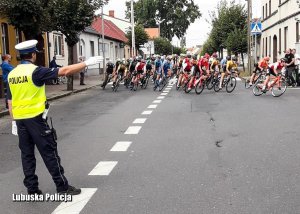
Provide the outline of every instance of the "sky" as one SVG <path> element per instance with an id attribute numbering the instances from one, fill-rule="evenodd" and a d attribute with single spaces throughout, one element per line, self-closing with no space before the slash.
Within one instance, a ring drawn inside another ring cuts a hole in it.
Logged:
<path id="1" fill-rule="evenodd" d="M 214 11 L 217 5 L 220 0 L 194 0 L 195 4 L 199 6 L 202 16 L 200 19 L 198 19 L 192 24 L 189 27 L 186 34 L 186 39 L 187 47 L 192 47 L 198 45 L 202 45 L 208 37 L 208 33 L 210 32 L 211 28 L 210 24 L 208 24 L 206 20 L 209 19 L 209 11 Z M 126 0 L 109 0 L 108 4 L 104 6 L 104 14 L 108 14 L 108 10 L 115 10 L 115 17 L 123 19 L 125 18 L 125 12 L 126 8 L 125 4 Z M 253 0 L 253 9 L 252 13 L 254 18 L 261 16 L 261 9 L 260 4 L 261 0 Z M 178 39 L 174 38 L 172 42 L 175 45 L 179 44 Z M 247 3 L 245 0 L 236 0 L 236 2 L 242 4 Z"/>

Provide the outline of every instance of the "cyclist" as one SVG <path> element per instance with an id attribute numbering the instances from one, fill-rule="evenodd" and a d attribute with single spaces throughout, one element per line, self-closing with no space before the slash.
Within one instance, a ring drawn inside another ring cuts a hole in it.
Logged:
<path id="1" fill-rule="evenodd" d="M 172 68 L 171 62 L 171 58 L 169 55 L 164 62 L 162 66 L 162 74 L 165 78 L 169 76 L 170 76 L 171 66 Z"/>
<path id="2" fill-rule="evenodd" d="M 132 77 L 135 73 L 135 69 L 137 64 L 137 59 L 134 55 L 132 59 L 132 60 L 129 66 L 130 77 L 131 75 Z M 133 87 L 133 82 L 130 80 L 129 79 L 132 89 Z"/>
<path id="3" fill-rule="evenodd" d="M 201 72 L 200 69 L 200 61 L 202 60 L 199 60 L 199 64 L 197 60 L 197 56 L 193 56 L 192 65 L 193 66 L 192 70 L 192 74 L 191 74 L 192 76 L 189 82 L 188 89 L 189 92 L 191 90 L 195 80 L 195 78 L 199 77 Z"/>
<path id="4" fill-rule="evenodd" d="M 189 53 L 183 61 L 182 65 L 183 73 L 186 74 L 190 75 L 190 73 L 192 66 L 191 60 L 191 56 Z M 182 80 L 182 74 L 180 74 L 178 81 L 177 88 L 179 88 Z"/>
<path id="5" fill-rule="evenodd" d="M 205 54 L 204 57 L 203 57 L 199 60 L 198 64 L 200 71 L 200 80 L 204 80 L 208 77 L 209 71 L 209 60 L 210 56 L 207 54 Z"/>
<path id="6" fill-rule="evenodd" d="M 108 63 L 106 65 L 106 69 L 104 81 L 101 86 L 103 89 L 104 89 L 108 82 L 109 75 L 112 75 L 114 72 L 114 66 L 115 68 L 114 64 L 110 61 L 108 61 Z"/>
<path id="7" fill-rule="evenodd" d="M 156 78 L 155 82 L 154 91 L 159 85 L 159 80 L 162 73 L 162 65 L 161 56 L 159 55 L 157 55 L 157 59 L 155 61 L 155 68 Z"/>
<path id="8" fill-rule="evenodd" d="M 213 53 L 212 58 L 212 60 L 210 64 L 210 71 L 212 72 L 217 71 L 218 73 L 219 69 L 219 62 L 217 58 L 217 53 Z M 210 74 L 209 72 L 208 75 Z"/>
<path id="9" fill-rule="evenodd" d="M 285 69 L 287 63 L 287 59 L 286 58 L 282 58 L 281 60 L 268 66 L 266 75 L 266 79 L 264 83 L 262 88 L 262 92 L 266 93 L 265 92 L 267 91 L 267 87 L 266 87 L 268 84 L 270 80 L 270 74 L 273 74 L 271 75 L 276 76 L 281 75 L 281 71 L 284 69 Z"/>
<path id="10" fill-rule="evenodd" d="M 261 71 L 262 73 L 262 71 L 267 69 L 269 64 L 270 58 L 268 57 L 264 57 L 259 63 L 255 64 L 255 70 L 254 70 L 252 75 L 251 76 L 249 84 L 249 86 L 252 86 L 253 85 L 253 81 L 255 76 L 258 70 L 260 74 Z"/>
<path id="11" fill-rule="evenodd" d="M 114 88 L 118 77 L 120 73 L 121 77 L 121 79 L 123 78 L 124 74 L 125 74 L 127 69 L 125 63 L 126 63 L 125 58 L 121 61 L 121 60 L 116 63 L 116 66 L 118 63 L 118 67 L 116 67 L 116 75 L 114 75 L 113 79 L 113 83 L 112 88 Z"/>
<path id="12" fill-rule="evenodd" d="M 222 89 L 222 85 L 224 80 L 225 75 L 229 75 L 232 69 L 237 69 L 237 58 L 238 57 L 234 56 L 230 59 L 232 60 L 227 61 L 226 70 L 225 72 L 221 71 L 222 72 L 221 74 L 221 78 L 219 86 L 219 89 Z"/>

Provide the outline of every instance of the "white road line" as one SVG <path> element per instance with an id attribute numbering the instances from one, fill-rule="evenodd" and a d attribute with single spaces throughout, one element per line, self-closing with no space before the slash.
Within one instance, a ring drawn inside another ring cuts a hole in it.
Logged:
<path id="1" fill-rule="evenodd" d="M 154 100 L 153 103 L 161 103 L 162 100 Z"/>
<path id="2" fill-rule="evenodd" d="M 237 77 L 236 78 L 237 81 L 241 81 L 241 78 Z"/>
<path id="3" fill-rule="evenodd" d="M 171 90 L 172 88 L 172 86 L 167 86 L 166 88 L 167 90 Z"/>
<path id="4" fill-rule="evenodd" d="M 116 142 L 116 144 L 112 147 L 110 151 L 117 152 L 123 152 L 127 151 L 127 150 L 131 144 L 133 142 L 127 141 L 118 141 L 120 142 Z"/>
<path id="5" fill-rule="evenodd" d="M 161 93 L 160 95 L 164 96 L 168 94 L 169 93 Z"/>
<path id="6" fill-rule="evenodd" d="M 291 90 L 289 89 L 296 90 L 300 90 L 300 88 L 291 88 L 287 87 L 287 90 Z"/>
<path id="7" fill-rule="evenodd" d="M 63 202 L 51 213 L 54 214 L 67 214 L 65 213 L 79 214 L 84 207 L 88 202 L 93 195 L 97 190 L 97 188 L 81 188 L 81 194 L 78 195 L 74 195 L 72 198 L 72 202 Z"/>
<path id="8" fill-rule="evenodd" d="M 142 127 L 140 126 L 129 126 L 125 133 L 123 134 L 138 134 L 139 132 Z"/>
<path id="9" fill-rule="evenodd" d="M 159 96 L 155 99 L 164 99 L 166 97 L 162 96 Z"/>
<path id="10" fill-rule="evenodd" d="M 169 93 L 169 90 L 164 90 L 163 93 Z"/>
<path id="11" fill-rule="evenodd" d="M 156 109 L 157 107 L 157 105 L 149 105 L 148 108 L 152 109 Z"/>
<path id="12" fill-rule="evenodd" d="M 148 119 L 146 118 L 138 118 L 134 120 L 133 123 L 134 124 L 141 124 L 146 123 L 144 122 Z"/>
<path id="13" fill-rule="evenodd" d="M 106 176 L 110 174 L 113 169 L 117 164 L 119 162 L 115 161 L 102 161 L 98 163 L 95 167 L 88 175 L 95 175 Z"/>
<path id="14" fill-rule="evenodd" d="M 146 111 L 142 112 L 142 115 L 149 115 L 153 112 L 151 111 Z"/>

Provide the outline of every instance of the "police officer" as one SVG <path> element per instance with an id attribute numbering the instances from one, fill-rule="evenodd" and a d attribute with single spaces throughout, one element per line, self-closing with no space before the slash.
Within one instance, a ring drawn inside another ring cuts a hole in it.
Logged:
<path id="1" fill-rule="evenodd" d="M 51 175 L 56 187 L 58 193 L 74 195 L 80 194 L 81 190 L 69 185 L 67 178 L 64 175 L 64 170 L 61 165 L 60 158 L 57 151 L 57 146 L 55 134 L 55 130 L 49 126 L 43 114 L 47 109 L 45 89 L 45 81 L 52 79 L 58 78 L 58 76 L 66 76 L 78 73 L 87 66 L 100 63 L 102 57 L 92 57 L 84 62 L 59 68 L 51 68 L 39 67 L 34 64 L 36 60 L 36 40 L 30 40 L 18 44 L 14 47 L 20 52 L 21 64 L 11 71 L 8 77 L 9 88 L 8 93 L 8 101 L 10 114 L 13 119 L 13 129 L 17 125 L 17 132 L 19 139 L 19 147 L 21 151 L 22 164 L 25 177 L 24 184 L 29 194 L 43 194 L 39 188 L 38 177 L 35 173 L 36 165 L 34 150 L 35 145 L 39 151 L 48 170 Z"/>

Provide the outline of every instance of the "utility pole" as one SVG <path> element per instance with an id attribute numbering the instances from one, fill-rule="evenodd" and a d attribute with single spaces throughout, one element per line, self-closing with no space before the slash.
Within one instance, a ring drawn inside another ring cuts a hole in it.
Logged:
<path id="1" fill-rule="evenodd" d="M 248 5 L 247 9 L 248 13 L 247 23 L 248 27 L 248 67 L 247 65 L 248 69 L 248 70 L 250 74 L 251 75 L 252 68 L 251 70 L 252 64 L 251 43 L 251 30 L 252 14 L 252 0 L 247 0 L 248 2 L 247 7 Z"/>
<path id="2" fill-rule="evenodd" d="M 131 0 L 131 17 L 132 33 L 132 56 L 136 55 L 135 54 L 135 35 L 134 20 L 134 11 L 133 0 Z"/>
<path id="3" fill-rule="evenodd" d="M 101 19 L 102 23 L 102 30 L 101 28 L 102 34 L 102 47 L 103 63 L 103 73 L 104 75 L 106 62 L 105 57 L 105 51 L 104 36 L 104 21 L 103 8 L 103 4 L 101 8 L 102 16 L 102 21 Z"/>

